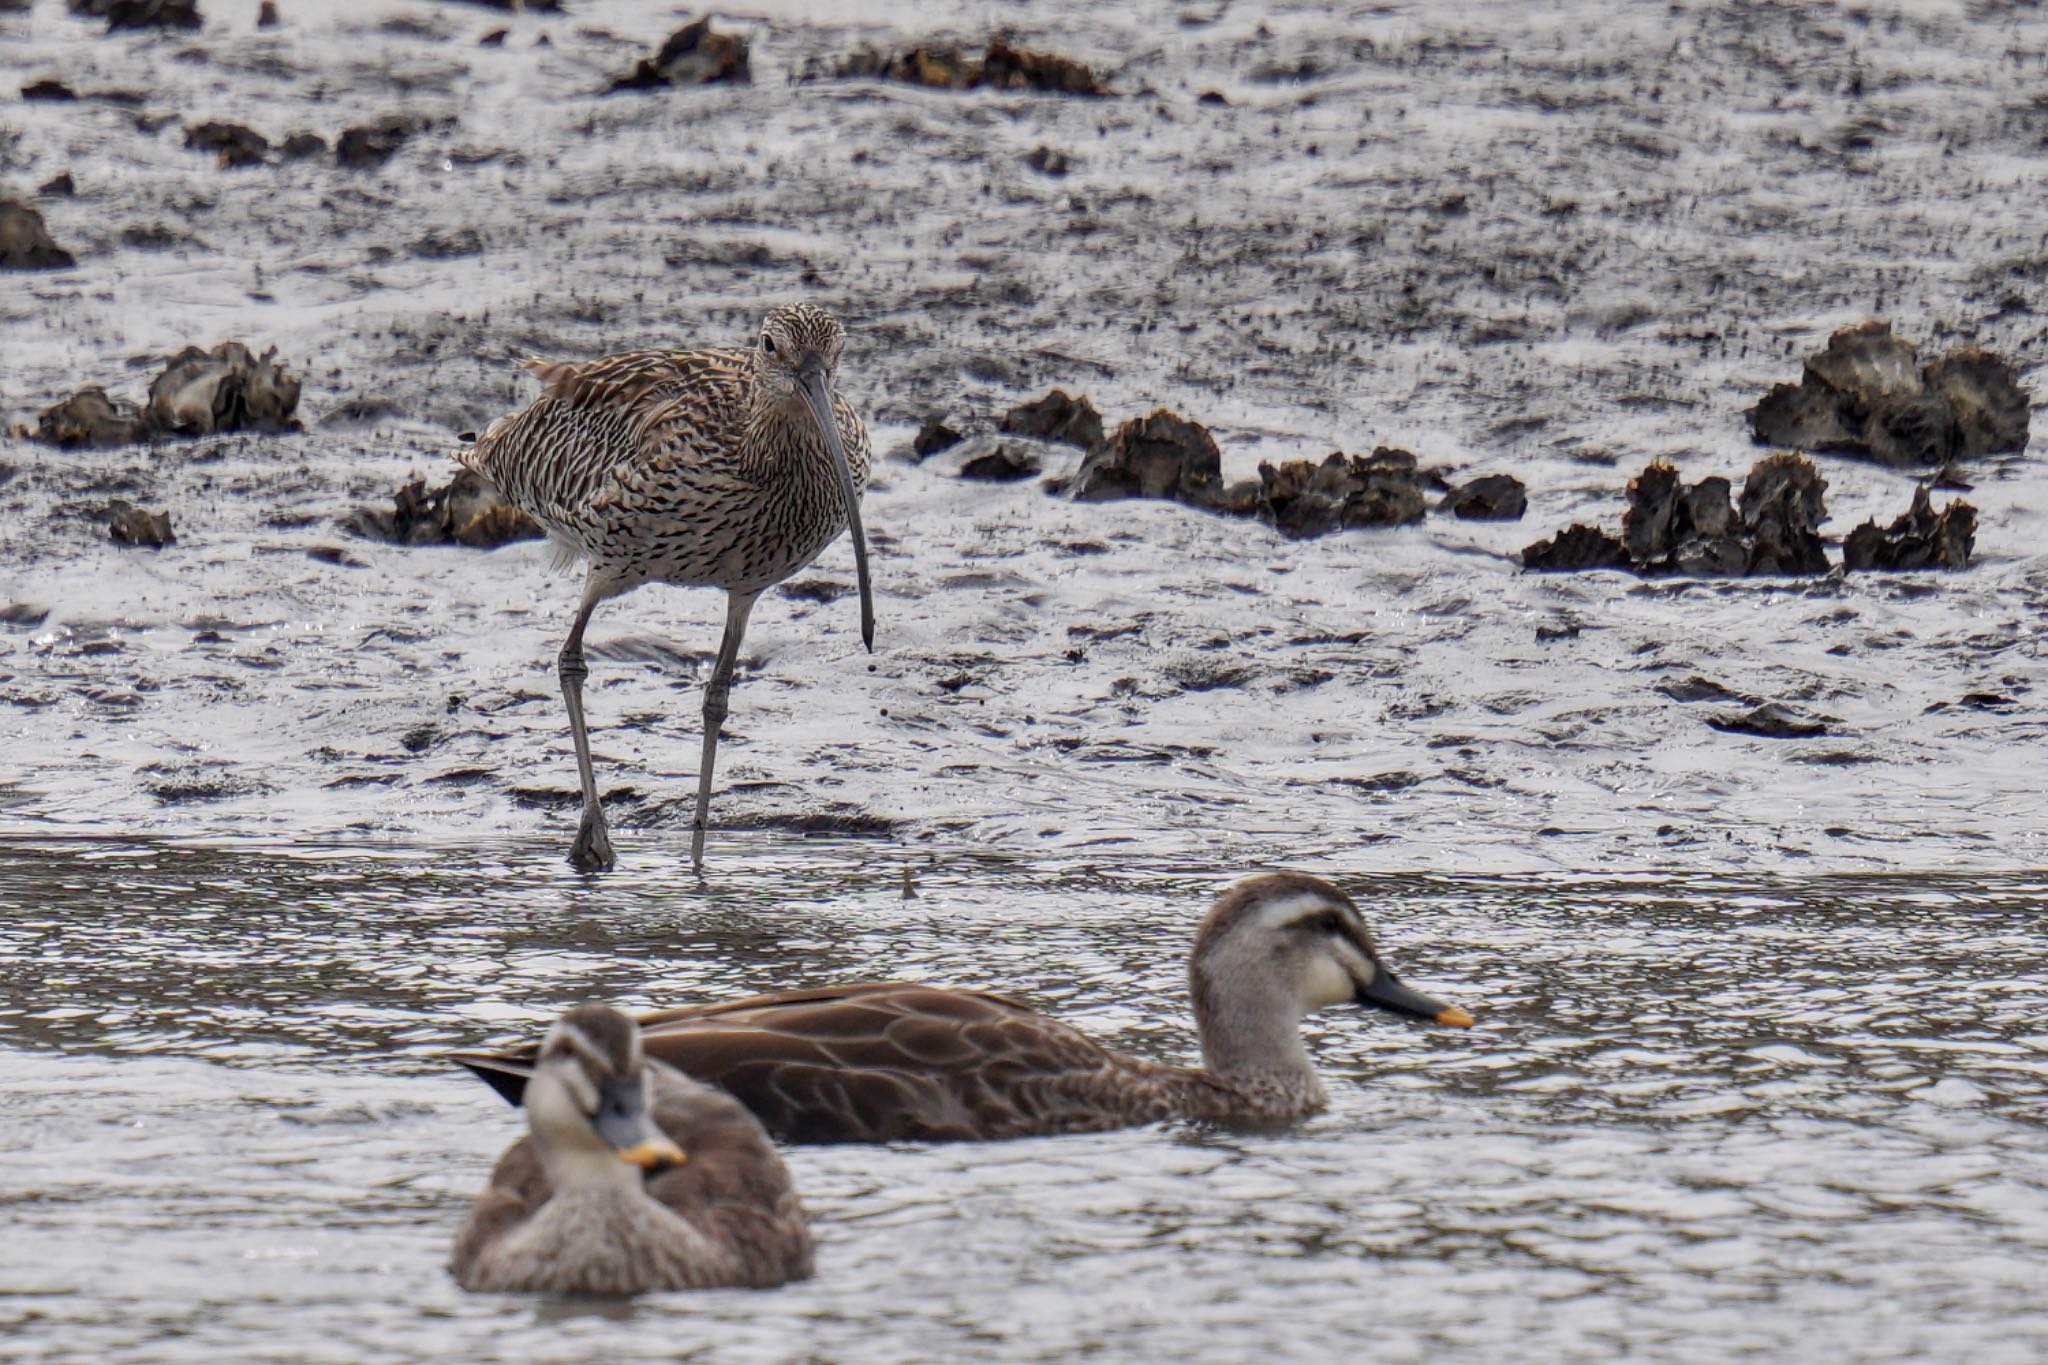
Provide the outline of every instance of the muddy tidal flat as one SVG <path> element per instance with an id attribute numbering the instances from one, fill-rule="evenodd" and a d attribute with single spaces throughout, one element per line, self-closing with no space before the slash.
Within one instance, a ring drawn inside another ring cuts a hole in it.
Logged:
<path id="1" fill-rule="evenodd" d="M 0 4 L 1 237 L 0 466 L 0 1135 L 15 1229 L 0 1240 L 0 1359 L 185 1360 L 1306 1358 L 2038 1360 L 2048 1349 L 2041 878 L 2048 861 L 2048 475 L 2030 446 L 1909 469 L 1823 451 L 1825 573 L 1525 573 L 1523 548 L 1581 522 L 1619 534 L 1627 484 L 1654 462 L 1736 484 L 1763 457 L 1746 413 L 1845 330 L 1883 319 L 1928 357 L 1981 347 L 2042 395 L 2048 315 L 2048 15 L 2029 3 L 1817 4 L 747 4 L 712 21 L 744 46 L 663 47 L 694 12 L 608 0 L 516 9 L 468 3 L 199 0 L 197 26 L 120 27 L 52 0 Z M 1332 1012 L 1313 1023 L 1333 1110 L 1273 1143 L 1154 1131 L 1001 1147 L 802 1155 L 792 1166 L 819 1228 L 819 1280 L 789 1294 L 664 1297 L 612 1314 L 465 1299 L 441 1275 L 446 1239 L 517 1117 L 433 1055 L 517 1036 L 587 995 L 643 1006 L 853 976 L 916 976 L 1021 993 L 1141 1052 L 1190 1059 L 1180 964 L 1198 907 L 1240 871 L 1315 870 L 1353 888 L 1412 975 L 1481 1016 L 1469 1037 Z M 451 449 L 535 391 L 519 360 L 751 340 L 769 306 L 822 305 L 849 331 L 838 386 L 868 420 L 878 461 L 865 500 L 880 628 L 864 653 L 844 540 L 756 607 L 722 744 L 708 883 L 686 873 L 700 702 L 724 607 L 715 591 L 647 587 L 596 614 L 587 707 L 621 870 L 595 883 L 568 872 L 576 771 L 553 666 L 579 590 L 539 543 L 398 545 L 368 533 L 410 483 L 446 484 Z M 1527 490 L 1519 520 L 1421 516 L 1312 538 L 1167 500 L 1076 501 L 1079 444 L 1027 441 L 967 478 L 957 452 L 919 453 L 940 425 L 975 441 L 1054 388 L 1087 397 L 1110 430 L 1164 408 L 1209 430 L 1227 483 L 1288 462 L 1402 451 L 1446 488 L 1508 474 Z M 234 405 L 248 429 L 186 435 L 141 411 L 166 364 L 232 340 L 290 373 Z M 1851 528 L 1901 518 L 1922 489 L 1975 511 L 1966 568 L 1843 571 Z M 56 446 L 42 416 L 89 386 L 136 408 L 137 444 Z M 1014 52 L 1057 54 L 1105 94 L 1037 90 Z M 950 50 L 1001 74 L 936 89 Z"/>

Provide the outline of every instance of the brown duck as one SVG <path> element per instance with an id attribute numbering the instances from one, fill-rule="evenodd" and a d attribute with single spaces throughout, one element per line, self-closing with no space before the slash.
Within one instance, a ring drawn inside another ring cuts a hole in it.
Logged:
<path id="1" fill-rule="evenodd" d="M 471 1291 L 621 1294 L 703 1287 L 770 1287 L 811 1274 L 812 1246 L 804 1213 L 781 1160 L 758 1121 L 731 1097 L 644 1057 L 640 1031 L 628 1017 L 604 1006 L 574 1008 L 555 1024 L 532 1058 L 524 1094 L 531 1132 L 502 1157 L 459 1234 L 449 1268 L 460 1286 Z"/>
<path id="2" fill-rule="evenodd" d="M 1253 1124 L 1290 1121 L 1315 1112 L 1328 1102 L 1300 1033 L 1305 1014 L 1350 1002 L 1464 1028 L 1471 1015 L 1407 987 L 1383 964 L 1356 905 L 1331 883 L 1304 874 L 1273 873 L 1243 879 L 1221 894 L 1198 931 L 1189 966 L 1202 1067 L 1171 1066 L 1111 1050 L 1082 1032 L 1002 996 L 909 983 L 860 984 L 658 1011 L 640 1018 L 650 1056 L 734 1094 L 780 1140 L 793 1143 L 979 1140 L 1104 1130 L 1171 1119 Z M 530 1096 L 535 1050 L 531 1046 L 500 1053 L 462 1053 L 454 1056 L 515 1104 Z"/>

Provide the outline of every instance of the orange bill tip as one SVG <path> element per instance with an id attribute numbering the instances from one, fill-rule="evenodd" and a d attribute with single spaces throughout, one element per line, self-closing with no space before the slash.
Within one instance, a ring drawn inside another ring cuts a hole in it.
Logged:
<path id="1" fill-rule="evenodd" d="M 1444 1009 L 1435 1016 L 1435 1022 L 1440 1025 L 1459 1028 L 1471 1028 L 1474 1022 L 1473 1016 L 1462 1007 L 1451 1006 Z"/>
<path id="2" fill-rule="evenodd" d="M 652 1170 L 684 1164 L 687 1160 L 686 1154 L 673 1142 L 665 1140 L 649 1140 L 619 1151 L 621 1159 L 642 1168 Z"/>

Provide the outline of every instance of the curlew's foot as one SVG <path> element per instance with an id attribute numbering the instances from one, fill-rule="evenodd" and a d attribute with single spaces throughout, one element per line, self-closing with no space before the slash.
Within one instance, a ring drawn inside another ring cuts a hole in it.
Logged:
<path id="1" fill-rule="evenodd" d="M 601 808 L 594 805 L 584 808 L 577 836 L 568 859 L 576 869 L 583 872 L 596 872 L 613 870 L 616 861 Z"/>

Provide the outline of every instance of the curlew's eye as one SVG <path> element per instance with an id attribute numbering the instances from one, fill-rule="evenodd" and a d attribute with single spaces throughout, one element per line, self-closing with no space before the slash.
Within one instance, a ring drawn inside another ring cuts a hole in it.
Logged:
<path id="1" fill-rule="evenodd" d="M 776 343 L 771 335 L 764 334 L 762 341 L 762 347 L 765 354 L 772 356 L 776 354 L 777 350 Z"/>
<path id="2" fill-rule="evenodd" d="M 1334 911 L 1326 911 L 1315 920 L 1315 927 L 1321 932 L 1332 935 L 1340 934 L 1343 930 L 1343 924 L 1342 917 Z"/>

